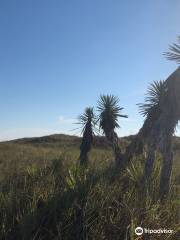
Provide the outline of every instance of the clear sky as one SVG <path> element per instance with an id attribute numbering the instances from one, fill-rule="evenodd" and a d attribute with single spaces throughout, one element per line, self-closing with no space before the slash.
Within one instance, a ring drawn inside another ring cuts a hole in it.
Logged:
<path id="1" fill-rule="evenodd" d="M 120 136 L 136 133 L 142 124 L 142 119 L 139 114 L 136 104 L 143 101 L 145 92 L 149 83 L 153 81 L 167 78 L 170 73 L 176 69 L 176 64 L 168 61 L 161 54 L 168 50 L 168 45 L 174 42 L 180 33 L 180 0 L 174 0 L 96 0 L 0 0 L 0 140 L 11 139 L 20 137 L 39 136 L 54 133 L 62 133 L 75 134 L 76 132 L 71 131 L 74 127 L 75 118 L 83 111 L 86 106 L 95 106 L 99 95 L 110 93 L 119 96 L 121 106 L 125 107 L 124 112 L 129 115 L 129 120 L 120 120 L 121 128 L 118 132 Z"/>

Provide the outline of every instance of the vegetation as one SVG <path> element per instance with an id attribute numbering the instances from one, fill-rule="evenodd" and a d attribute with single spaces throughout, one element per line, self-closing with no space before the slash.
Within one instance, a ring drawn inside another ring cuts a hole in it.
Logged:
<path id="1" fill-rule="evenodd" d="M 48 137 L 19 140 L 0 144 L 0 157 L 1 161 L 0 168 L 1 181 L 0 182 L 1 191 L 0 200 L 0 233 L 1 239 L 74 239 L 138 239 L 134 234 L 134 228 L 138 225 L 155 229 L 164 228 L 173 229 L 175 233 L 166 235 L 164 239 L 178 239 L 180 227 L 179 223 L 180 211 L 179 207 L 180 179 L 179 171 L 180 167 L 180 141 L 178 138 L 174 139 L 174 144 L 176 156 L 173 171 L 173 176 L 170 193 L 168 199 L 162 204 L 160 204 L 158 194 L 161 163 L 161 156 L 156 162 L 154 168 L 150 191 L 146 195 L 142 190 L 145 159 L 141 156 L 131 163 L 128 168 L 123 174 L 112 181 L 115 169 L 113 166 L 113 157 L 110 149 L 105 139 L 100 137 L 95 137 L 93 147 L 89 157 L 90 161 L 87 168 L 76 165 L 79 153 L 78 149 L 81 142 L 81 138 L 73 137 L 62 135 L 56 135 Z M 120 139 L 123 147 L 125 149 L 131 138 Z M 152 235 L 151 239 L 162 239 L 162 235 Z"/>
<path id="2" fill-rule="evenodd" d="M 169 60 L 176 61 L 179 65 L 180 63 L 180 35 L 178 38 L 178 42 L 176 45 L 176 43 L 170 46 L 170 51 L 166 53 L 165 54 Z"/>
<path id="3" fill-rule="evenodd" d="M 139 104 L 140 112 L 144 117 L 146 117 L 144 124 L 140 132 L 141 134 L 141 139 L 149 145 L 149 149 L 147 158 L 145 166 L 145 177 L 147 181 L 150 181 L 150 178 L 152 174 L 155 158 L 155 152 L 157 148 L 158 142 L 158 136 L 153 132 L 151 137 L 150 134 L 151 132 L 162 113 L 162 109 L 161 105 L 164 97 L 165 97 L 167 93 L 167 89 L 166 82 L 164 81 L 157 81 L 153 83 L 152 83 L 148 89 L 147 94 L 145 101 L 145 103 L 141 104 Z M 160 126 L 159 129 L 160 131 Z"/>
<path id="4" fill-rule="evenodd" d="M 84 114 L 80 115 L 78 118 L 78 124 L 80 124 L 81 125 L 83 137 L 82 140 L 80 147 L 80 164 L 82 165 L 86 165 L 88 161 L 88 154 L 91 149 L 92 144 L 93 140 L 94 130 L 96 123 L 96 118 L 93 109 L 93 108 L 88 107 L 90 108 L 86 108 Z"/>
<path id="5" fill-rule="evenodd" d="M 99 115 L 100 128 L 102 129 L 105 134 L 105 135 L 112 147 L 115 157 L 116 166 L 118 166 L 122 164 L 122 153 L 119 144 L 119 139 L 117 133 L 115 132 L 115 128 L 119 128 L 118 119 L 120 117 L 127 118 L 127 115 L 124 115 L 120 114 L 123 109 L 123 108 L 119 106 L 119 101 L 118 97 L 111 95 L 103 95 L 100 98 L 99 102 L 98 100 L 98 107 L 97 107 L 100 114 Z"/>

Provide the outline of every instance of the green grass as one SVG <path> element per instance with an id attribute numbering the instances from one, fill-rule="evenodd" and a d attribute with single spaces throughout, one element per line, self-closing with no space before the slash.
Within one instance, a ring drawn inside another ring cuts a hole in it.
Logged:
<path id="1" fill-rule="evenodd" d="M 176 146 L 176 154 L 174 164 L 171 191 L 168 198 L 164 203 L 160 203 L 158 194 L 159 186 L 159 176 L 161 165 L 161 159 L 157 159 L 152 178 L 150 189 L 149 191 L 145 191 L 143 179 L 144 159 L 141 157 L 133 161 L 125 172 L 119 175 L 114 167 L 113 160 L 113 156 L 110 149 L 104 141 L 102 145 L 97 142 L 90 155 L 90 163 L 88 169 L 80 168 L 78 164 L 79 150 L 78 148 L 80 140 L 76 138 L 71 139 L 69 136 L 56 136 L 51 138 L 27 140 L 3 143 L 0 144 L 0 187 L 1 191 L 0 196 L 0 239 L 37 240 L 44 239 L 80 240 L 81 239 L 133 240 L 138 239 L 134 234 L 134 227 L 141 226 L 154 229 L 164 228 L 173 229 L 175 234 L 169 235 L 153 235 L 147 239 L 162 240 L 168 239 L 178 240 L 180 225 L 180 202 L 179 198 L 180 188 L 180 163 L 179 159 L 180 153 L 178 143 Z"/>

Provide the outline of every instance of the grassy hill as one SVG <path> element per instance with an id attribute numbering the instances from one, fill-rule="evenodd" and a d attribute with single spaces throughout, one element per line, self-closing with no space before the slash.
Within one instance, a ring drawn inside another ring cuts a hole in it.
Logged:
<path id="1" fill-rule="evenodd" d="M 78 167 L 79 147 L 82 138 L 59 134 L 37 138 L 26 138 L 0 143 L 0 188 L 1 192 L 0 197 L 0 233 L 1 239 L 64 239 L 105 239 L 109 240 L 113 239 L 117 240 L 150 239 L 173 239 L 177 240 L 179 235 L 180 205 L 179 197 L 180 181 L 180 138 L 174 138 L 174 147 L 175 157 L 173 171 L 171 192 L 168 198 L 163 204 L 159 202 L 158 198 L 159 176 L 161 165 L 161 156 L 157 157 L 149 193 L 143 187 L 143 172 L 145 159 L 142 155 L 136 159 L 132 159 L 131 163 L 127 170 L 120 175 L 118 173 L 114 167 L 113 160 L 113 155 L 107 141 L 104 137 L 95 137 L 94 145 L 89 157 L 90 161 L 89 167 L 86 169 Z M 144 238 L 137 238 L 134 233 L 134 227 L 141 226 L 154 229 L 164 228 L 173 229 L 174 233 L 170 235 L 160 235 L 144 236 Z M 133 136 L 120 139 L 120 143 L 124 148 Z"/>

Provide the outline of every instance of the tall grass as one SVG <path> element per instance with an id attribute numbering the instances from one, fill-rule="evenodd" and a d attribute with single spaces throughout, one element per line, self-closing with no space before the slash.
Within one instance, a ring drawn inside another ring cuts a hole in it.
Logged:
<path id="1" fill-rule="evenodd" d="M 115 179 L 113 177 L 117 170 L 113 168 L 112 159 L 112 154 L 107 150 L 100 150 L 95 149 L 91 154 L 92 161 L 87 169 L 79 166 L 76 161 L 78 154 L 78 150 L 74 148 L 68 149 L 64 149 L 38 148 L 30 146 L 15 146 L 13 145 L 0 154 L 4 156 L 1 164 L 7 168 L 3 174 L 3 167 L 1 166 L 1 173 L 2 175 L 0 185 L 1 190 L 0 199 L 0 233 L 1 239 L 32 239 L 36 240 L 45 239 L 49 239 L 78 240 L 82 239 L 133 240 L 138 239 L 134 232 L 135 227 L 140 226 L 154 229 L 163 228 L 173 229 L 174 233 L 170 235 L 163 235 L 164 239 L 171 239 L 178 240 L 180 212 L 179 205 L 179 184 L 178 179 L 174 176 L 169 197 L 164 203 L 160 203 L 158 194 L 159 190 L 159 174 L 161 166 L 161 159 L 157 159 L 149 189 L 145 189 L 143 178 L 144 172 L 144 160 L 142 157 L 132 161 L 127 170 L 120 175 L 116 174 Z M 152 235 L 151 238 L 143 238 L 146 239 L 163 239 L 161 235 Z M 14 160 L 10 160 L 7 156 L 9 152 Z"/>

